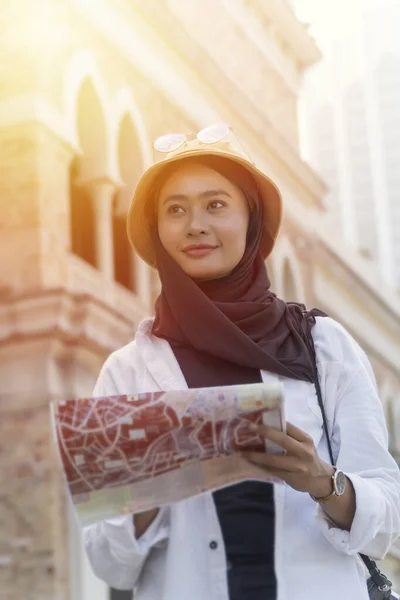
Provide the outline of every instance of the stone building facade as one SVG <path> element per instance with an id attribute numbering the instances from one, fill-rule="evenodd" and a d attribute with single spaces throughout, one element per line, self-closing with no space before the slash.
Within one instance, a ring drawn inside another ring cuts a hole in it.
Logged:
<path id="1" fill-rule="evenodd" d="M 373 363 L 390 430 L 392 452 L 400 459 L 400 300 L 386 288 L 362 257 L 346 247 L 338 232 L 329 230 L 324 219 L 325 185 L 301 158 L 298 144 L 297 99 L 304 71 L 320 58 L 318 50 L 286 0 L 162 0 L 16 0 L 0 7 L 2 46 L 0 106 L 0 461 L 0 597 L 9 600 L 104 600 L 114 595 L 92 574 L 81 546 L 79 531 L 69 506 L 53 450 L 48 405 L 51 399 L 89 395 L 103 361 L 113 350 L 130 340 L 140 319 L 151 312 L 160 285 L 154 272 L 128 250 L 123 224 L 131 193 L 140 174 L 153 161 L 152 139 L 168 131 L 198 131 L 204 125 L 222 121 L 231 124 L 256 162 L 279 184 L 286 205 L 282 233 L 268 265 L 274 291 L 289 300 L 298 300 L 321 307 L 344 324 L 364 347 Z M 394 548 L 385 565 L 393 577 L 400 578 L 400 548 Z"/>

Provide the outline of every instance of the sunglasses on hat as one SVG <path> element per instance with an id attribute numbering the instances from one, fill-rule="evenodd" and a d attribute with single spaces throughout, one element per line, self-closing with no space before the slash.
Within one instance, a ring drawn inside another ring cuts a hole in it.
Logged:
<path id="1" fill-rule="evenodd" d="M 166 154 L 174 152 L 195 138 L 200 144 L 210 145 L 218 143 L 226 139 L 233 137 L 235 141 L 239 143 L 247 159 L 254 165 L 254 161 L 249 156 L 245 149 L 243 144 L 233 131 L 232 128 L 225 124 L 213 124 L 202 129 L 198 132 L 187 135 L 183 133 L 173 133 L 164 135 L 156 139 L 153 144 L 153 149 L 162 154 Z M 155 157 L 155 162 L 158 162 Z"/>

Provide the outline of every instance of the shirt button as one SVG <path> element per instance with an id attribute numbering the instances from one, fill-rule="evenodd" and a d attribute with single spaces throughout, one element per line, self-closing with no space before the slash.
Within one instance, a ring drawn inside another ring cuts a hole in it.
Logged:
<path id="1" fill-rule="evenodd" d="M 214 541 L 211 541 L 209 545 L 210 549 L 214 550 L 218 547 L 218 543 L 217 542 L 213 540 Z"/>

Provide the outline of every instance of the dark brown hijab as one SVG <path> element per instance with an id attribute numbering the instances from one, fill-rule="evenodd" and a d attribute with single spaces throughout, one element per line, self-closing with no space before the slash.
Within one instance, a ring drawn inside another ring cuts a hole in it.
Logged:
<path id="1" fill-rule="evenodd" d="M 270 283 L 264 261 L 259 251 L 262 229 L 262 207 L 255 181 L 247 170 L 231 163 L 225 159 L 213 156 L 187 160 L 196 160 L 220 173 L 243 191 L 250 206 L 250 219 L 245 253 L 236 268 L 226 277 L 204 282 L 196 281 L 189 277 L 164 249 L 154 227 L 154 241 L 162 290 L 156 304 L 156 316 L 153 328 L 153 334 L 168 341 L 174 350 L 189 386 L 237 383 L 236 377 L 225 376 L 226 381 L 221 381 L 220 369 L 227 369 L 231 374 L 242 369 L 241 381 L 259 380 L 259 370 L 264 370 L 291 378 L 314 382 L 314 370 L 307 339 L 315 322 L 315 316 L 324 314 L 316 310 L 307 313 L 303 304 L 287 303 L 270 291 Z M 175 167 L 167 169 L 154 194 L 154 198 Z M 252 373 L 244 377 L 245 372 Z"/>

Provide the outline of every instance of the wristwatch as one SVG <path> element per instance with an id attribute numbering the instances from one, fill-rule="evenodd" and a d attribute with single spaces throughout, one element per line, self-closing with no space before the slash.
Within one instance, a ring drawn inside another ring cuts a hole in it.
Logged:
<path id="1" fill-rule="evenodd" d="M 334 496 L 340 497 L 344 494 L 346 486 L 346 477 L 343 471 L 337 468 L 338 467 L 334 467 L 334 473 L 332 476 L 332 485 L 333 489 L 331 493 L 327 496 L 319 498 L 314 496 L 310 494 L 311 498 L 316 502 L 322 504 L 326 503 Z"/>

